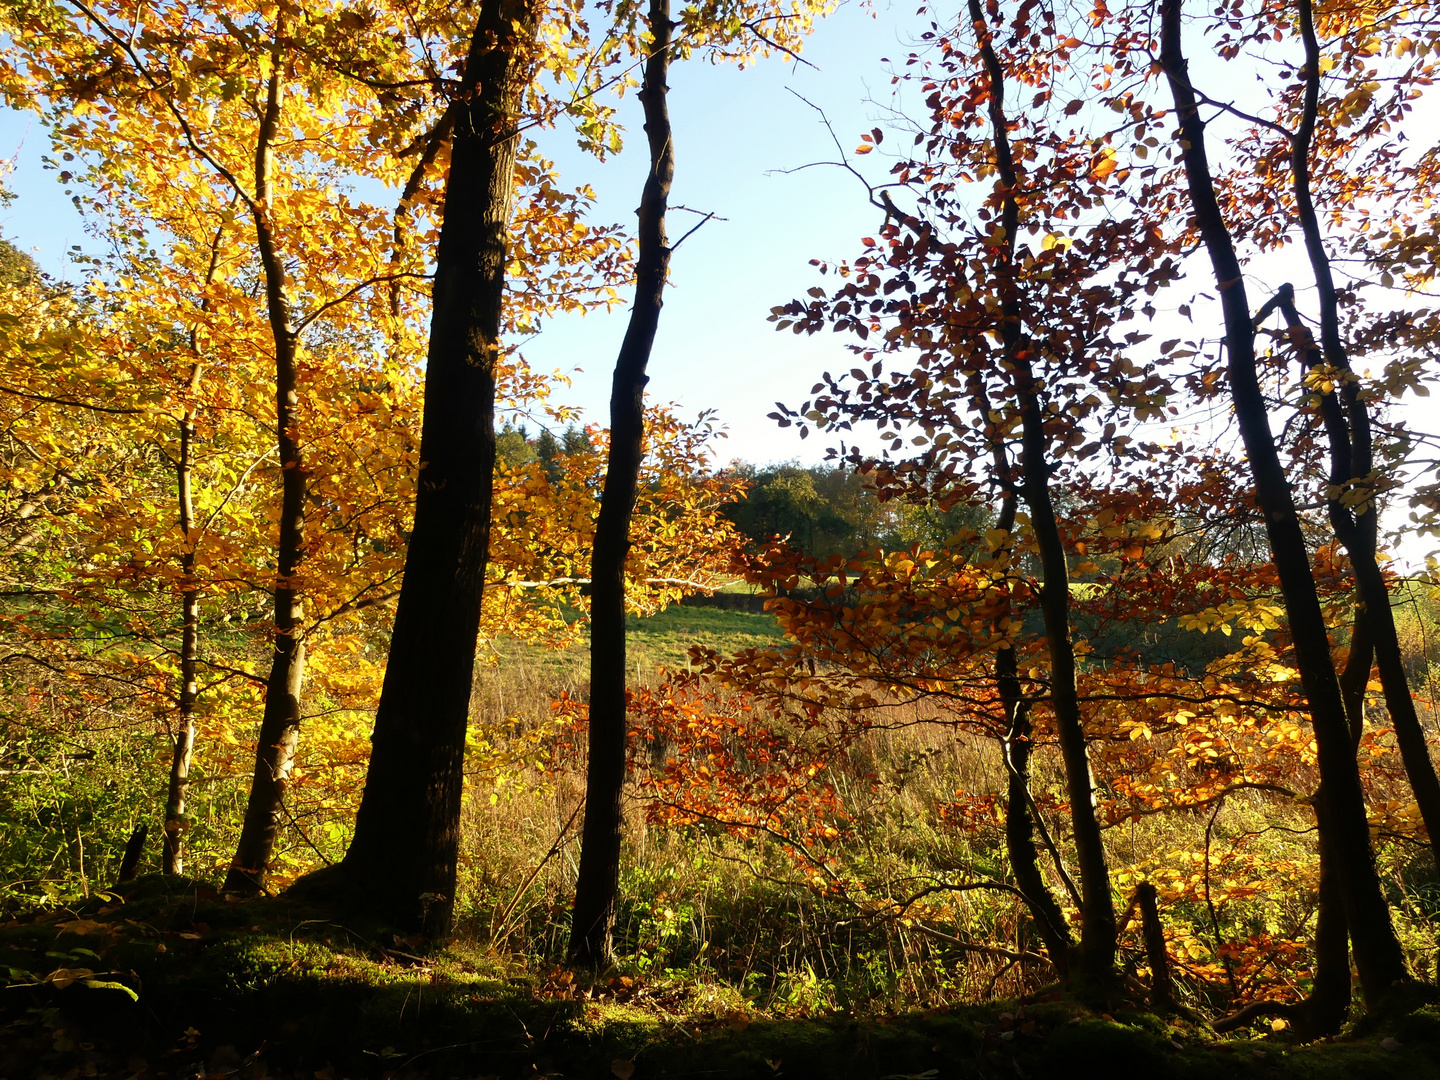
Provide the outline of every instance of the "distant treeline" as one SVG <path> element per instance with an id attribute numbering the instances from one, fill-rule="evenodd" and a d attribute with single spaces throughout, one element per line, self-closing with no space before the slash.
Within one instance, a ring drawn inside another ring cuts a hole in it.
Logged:
<path id="1" fill-rule="evenodd" d="M 871 478 L 834 464 L 802 465 L 794 461 L 761 465 L 735 460 L 724 471 L 745 486 L 744 492 L 725 514 L 754 545 L 765 544 L 778 535 L 804 554 L 820 557 L 839 553 L 848 557 L 867 550 L 908 548 L 917 542 L 924 548 L 941 547 L 963 527 L 983 527 L 987 513 L 983 508 L 960 504 L 948 511 L 898 500 L 882 501 Z M 563 456 L 593 450 L 592 433 L 573 424 L 557 435 L 544 427 L 534 436 L 526 426 L 506 422 L 497 435 L 497 453 L 500 460 L 513 468 L 537 461 L 557 473 Z"/>

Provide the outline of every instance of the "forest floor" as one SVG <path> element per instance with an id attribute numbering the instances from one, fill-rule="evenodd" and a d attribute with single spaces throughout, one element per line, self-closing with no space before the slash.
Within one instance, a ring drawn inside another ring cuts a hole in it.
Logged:
<path id="1" fill-rule="evenodd" d="M 1056 994 L 930 1011 L 779 1018 L 759 1010 L 729 985 L 691 973 L 646 979 L 619 974 L 591 982 L 458 941 L 435 950 L 280 899 L 230 903 L 201 883 L 152 877 L 86 903 L 0 922 L 0 1046 L 0 1079 L 97 1077 L 188 1080 L 204 1078 L 339 1080 L 349 1077 L 517 1078 L 559 1077 L 937 1080 L 956 1078 L 1207 1080 L 1231 1077 L 1440 1080 L 1440 1007 L 1430 1004 L 1326 1042 L 1298 1046 L 1283 1032 L 1226 1041 L 1205 1027 L 1118 999 L 1093 1012 Z"/>

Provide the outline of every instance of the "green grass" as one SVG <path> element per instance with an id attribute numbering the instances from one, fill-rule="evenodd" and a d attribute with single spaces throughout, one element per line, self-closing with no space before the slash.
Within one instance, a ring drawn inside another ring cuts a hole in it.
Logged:
<path id="1" fill-rule="evenodd" d="M 631 660 L 653 670 L 662 667 L 672 670 L 683 670 L 689 665 L 689 649 L 695 645 L 711 647 L 724 654 L 732 654 L 743 649 L 773 645 L 783 637 L 775 618 L 769 614 L 711 608 L 673 605 L 658 614 L 642 619 L 633 617 L 627 620 L 627 631 L 632 635 Z"/>
<path id="2" fill-rule="evenodd" d="M 672 671 L 686 670 L 690 664 L 689 652 L 692 646 L 706 646 L 728 655 L 746 648 L 767 646 L 782 640 L 783 635 L 773 615 L 676 604 L 650 617 L 627 617 L 627 660 L 632 682 L 649 682 L 657 678 L 661 670 Z M 525 664 L 545 673 L 559 684 L 588 679 L 588 630 L 574 648 L 556 650 L 504 640 L 492 643 L 500 665 Z"/>

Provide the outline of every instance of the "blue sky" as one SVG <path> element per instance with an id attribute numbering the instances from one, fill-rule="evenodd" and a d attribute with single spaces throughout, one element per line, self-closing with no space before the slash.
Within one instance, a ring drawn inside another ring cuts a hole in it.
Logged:
<path id="1" fill-rule="evenodd" d="M 825 445 L 814 438 L 805 443 L 764 417 L 778 399 L 797 404 L 825 367 L 850 366 L 839 335 L 810 339 L 775 333 L 766 319 L 770 308 L 801 294 L 819 279 L 808 260 L 848 257 L 880 222 L 855 177 L 837 168 L 817 167 L 786 175 L 784 171 L 837 157 L 818 113 L 790 91 L 822 107 L 847 150 L 878 120 L 892 91 L 882 58 L 906 55 L 909 37 L 923 28 L 912 7 L 878 0 L 867 12 L 851 1 L 818 27 L 803 52 L 809 67 L 778 56 L 742 70 L 731 64 L 713 64 L 700 55 L 672 67 L 670 100 L 677 162 L 672 202 L 725 218 L 711 221 L 687 240 L 672 259 L 672 280 L 650 368 L 652 399 L 677 402 L 685 416 L 715 408 L 730 432 L 720 454 L 756 462 L 821 459 Z M 0 109 L 0 159 L 14 158 L 14 170 L 4 182 L 18 197 L 0 216 L 0 233 L 37 257 L 47 271 L 64 277 L 70 245 L 94 246 L 52 171 L 42 169 L 46 131 L 30 117 Z M 606 422 L 610 375 L 628 315 L 621 307 L 611 313 L 558 319 L 521 347 L 534 367 L 572 372 L 573 383 L 558 399 L 582 407 L 586 421 Z M 565 183 L 591 183 L 598 196 L 594 220 L 632 226 L 647 165 L 637 99 L 630 93 L 619 104 L 628 137 L 625 151 L 603 165 L 576 149 L 574 135 L 564 128 L 539 134 L 543 151 L 557 161 Z M 692 214 L 672 213 L 669 232 L 677 239 L 696 219 Z M 887 164 L 872 154 L 871 172 L 882 176 Z"/>
<path id="2" fill-rule="evenodd" d="M 838 157 L 819 114 L 796 95 L 823 109 L 847 151 L 875 124 L 892 92 L 882 59 L 905 56 L 908 36 L 922 28 L 909 7 L 881 2 L 868 12 L 851 3 L 818 27 L 803 53 L 811 67 L 776 57 L 742 70 L 696 57 L 671 67 L 670 100 L 677 166 L 671 202 L 725 218 L 708 222 L 675 251 L 665 306 L 650 368 L 652 398 L 678 402 L 686 414 L 716 408 L 731 433 L 723 455 L 758 462 L 823 456 L 823 443 L 801 441 L 766 418 L 776 399 L 798 404 L 825 367 L 850 366 L 841 337 L 805 338 L 776 333 L 766 319 L 771 307 L 795 298 L 820 279 L 808 260 L 851 256 L 882 221 L 854 176 L 834 167 L 785 171 Z M 578 368 L 569 398 L 598 420 L 607 412 L 610 374 L 628 316 L 616 313 L 560 319 L 523 349 L 536 368 Z M 622 101 L 622 118 L 630 134 L 626 151 L 602 167 L 573 149 L 573 138 L 561 130 L 542 142 L 569 178 L 589 181 L 598 193 L 597 219 L 632 225 L 647 165 L 637 102 L 632 94 Z M 682 212 L 670 216 L 671 240 L 680 237 L 698 218 Z M 871 172 L 883 176 L 886 164 L 874 154 Z"/>

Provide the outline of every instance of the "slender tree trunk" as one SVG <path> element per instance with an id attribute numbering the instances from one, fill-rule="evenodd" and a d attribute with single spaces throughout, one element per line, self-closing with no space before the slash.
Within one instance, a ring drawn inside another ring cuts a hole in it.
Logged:
<path id="1" fill-rule="evenodd" d="M 1219 1032 L 1234 1030 L 1261 1016 L 1282 1016 L 1292 1021 L 1297 1037 L 1311 1039 L 1339 1033 L 1346 1019 L 1352 999 L 1349 936 L 1344 907 L 1345 900 L 1341 882 L 1341 862 L 1322 786 L 1310 800 L 1316 816 L 1319 863 L 1316 928 L 1313 948 L 1315 963 L 1311 992 L 1300 1003 L 1258 1002 L 1214 1025 Z M 1352 752 L 1358 745 L 1362 730 L 1364 693 L 1373 655 L 1371 651 L 1363 608 L 1356 608 L 1349 657 L 1340 678 L 1350 732 Z"/>
<path id="2" fill-rule="evenodd" d="M 195 449 L 195 399 L 200 387 L 204 366 L 200 357 L 198 337 L 193 327 L 188 338 L 193 359 L 186 389 L 187 398 L 179 425 L 179 457 L 176 463 L 177 485 L 177 516 L 182 538 L 180 561 L 182 574 L 181 614 L 180 689 L 177 698 L 180 719 L 174 745 L 167 790 L 162 850 L 162 872 L 178 875 L 184 872 L 186 817 L 189 777 L 195 739 L 194 712 L 198 697 L 197 673 L 199 618 L 199 591 L 195 575 L 197 535 L 195 531 L 193 496 L 193 464 Z M 223 224 L 215 230 L 199 306 L 201 313 L 209 310 L 208 288 L 214 282 L 226 228 Z"/>
<path id="3" fill-rule="evenodd" d="M 194 712 L 198 689 L 196 668 L 198 641 L 199 597 L 195 579 L 194 516 L 191 483 L 194 430 L 193 411 L 187 406 L 180 422 L 180 449 L 177 473 L 179 523 L 183 541 L 181 557 L 182 581 L 182 635 L 180 657 L 179 723 L 176 733 L 166 799 L 162 864 L 163 873 L 178 875 L 184 872 L 185 836 L 188 826 L 185 818 L 191 760 L 194 743 Z M 192 390 L 198 378 L 200 369 L 197 363 L 191 382 Z"/>
<path id="4" fill-rule="evenodd" d="M 1225 323 L 1230 389 L 1285 603 L 1303 688 L 1309 701 L 1326 804 L 1337 851 L 1345 904 L 1357 965 L 1367 1002 L 1375 1005 L 1408 976 L 1375 865 L 1358 768 L 1351 747 L 1342 694 L 1297 512 L 1277 451 L 1257 375 L 1251 316 L 1240 264 L 1216 198 L 1205 146 L 1205 134 L 1181 45 L 1181 0 L 1162 0 L 1162 60 L 1180 122 L 1180 142 L 1193 209 L 1219 285 Z"/>
<path id="5" fill-rule="evenodd" d="M 1315 941 L 1315 974 L 1310 995 L 1300 1004 L 1295 1020 L 1298 1033 L 1303 1037 L 1316 1037 L 1338 1033 L 1345 1021 L 1352 1000 L 1349 937 L 1340 878 L 1340 861 L 1323 791 L 1318 789 L 1312 801 L 1316 814 L 1320 864 Z M 1364 696 L 1374 655 L 1364 608 L 1357 607 L 1352 623 L 1351 642 L 1346 664 L 1339 677 L 1353 751 L 1358 745 L 1363 729 Z"/>
<path id="6" fill-rule="evenodd" d="M 1040 394 L 1024 341 L 1023 314 L 1014 281 L 1014 249 L 1019 229 L 1018 180 L 1008 136 L 1008 123 L 1004 109 L 1004 77 L 979 0 L 968 0 L 969 12 L 989 82 L 989 108 L 998 175 L 1005 191 L 1000 215 L 1008 257 L 1001 269 L 1001 335 L 1007 363 L 1015 374 L 1022 420 L 1022 492 L 1028 508 L 1042 567 L 1041 607 L 1050 662 L 1051 702 L 1065 770 L 1079 870 L 1081 898 L 1080 966 L 1087 978 L 1102 981 L 1111 977 L 1118 933 L 1101 831 L 1095 811 L 1094 788 L 1078 695 L 1069 614 L 1068 566 L 1049 489 L 1050 468 Z"/>
<path id="7" fill-rule="evenodd" d="M 293 326 L 285 267 L 277 245 L 271 213 L 271 157 L 279 129 L 283 92 L 283 26 L 277 27 L 266 101 L 255 153 L 255 230 L 265 278 L 266 303 L 275 351 L 276 424 L 282 488 L 274 601 L 272 662 L 258 739 L 252 785 L 240 837 L 224 887 L 226 891 L 250 896 L 263 889 L 279 826 L 299 732 L 301 695 L 306 653 L 301 636 L 303 616 L 298 574 L 304 555 L 304 523 L 307 481 L 297 429 L 299 337 Z"/>
<path id="8" fill-rule="evenodd" d="M 436 267 L 415 515 L 372 743 L 371 760 L 351 846 L 339 868 L 314 875 L 316 888 L 329 882 L 391 920 L 437 938 L 452 926 L 459 846 L 464 751 L 489 544 L 495 448 L 494 420 L 496 367 L 502 353 L 500 338 L 518 123 L 538 14 L 529 0 L 482 0 L 454 110 L 450 169 Z"/>
<path id="9" fill-rule="evenodd" d="M 671 29 L 669 0 L 650 0 L 650 50 L 640 94 L 651 161 L 638 212 L 638 254 L 635 302 L 613 375 L 609 453 L 592 559 L 590 725 L 585 817 L 568 955 L 571 963 L 599 969 L 610 962 L 623 821 L 622 794 L 626 771 L 626 717 L 625 566 L 643 451 L 645 374 L 659 320 L 670 254 L 665 218 L 675 166 L 667 99 Z"/>
<path id="10" fill-rule="evenodd" d="M 1331 367 L 1348 425 L 1348 440 L 1339 440 L 1331 423 L 1332 461 L 1330 516 L 1334 531 L 1349 555 L 1371 633 L 1386 704 L 1408 778 L 1428 832 L 1432 853 L 1440 867 L 1440 784 L 1410 689 L 1386 585 L 1377 559 L 1378 509 L 1374 499 L 1373 438 L 1369 410 L 1340 334 L 1337 294 L 1311 191 L 1310 154 L 1319 107 L 1321 53 L 1314 25 L 1312 0 L 1297 0 L 1299 27 L 1305 51 L 1305 86 L 1301 124 L 1292 142 L 1292 176 L 1297 212 L 1317 289 L 1321 329 L 1320 350 L 1311 350 L 1313 366 L 1322 361 Z M 1341 412 L 1333 392 L 1322 399 L 1336 415 Z M 1340 493 L 1365 495 L 1361 503 L 1347 505 Z M 1291 307 L 1285 316 L 1294 334 L 1298 320 Z M 1343 457 L 1338 452 L 1342 446 L 1349 450 Z"/>
<path id="11" fill-rule="evenodd" d="M 1008 640 L 996 650 L 995 677 L 1005 721 L 1006 733 L 1001 746 L 1007 771 L 1006 843 L 1013 876 L 1023 896 L 1042 942 L 1062 978 L 1068 976 L 1075 946 L 1061 908 L 1045 882 L 1039 864 L 1030 787 L 1033 744 L 1029 702 L 1024 695 L 1018 673 L 1017 655 Z M 997 430 L 991 435 L 993 467 L 1004 492 L 994 527 L 1008 534 L 1015 528 L 1018 499 L 1012 483 L 1010 462 L 1002 436 Z M 1006 588 L 1006 600 L 999 606 L 994 626 L 997 634 L 1006 634 L 1014 617 Z M 972 392 L 981 415 L 989 417 L 992 409 L 979 375 L 973 378 Z M 1014 557 L 1007 545 L 1007 557 Z"/>
<path id="12" fill-rule="evenodd" d="M 1075 661 L 1069 621 L 1069 581 L 1064 549 L 1048 487 L 1049 471 L 1041 404 L 1028 362 L 1021 360 L 1016 367 L 1020 379 L 1030 387 L 1023 400 L 1022 441 L 1025 450 L 1024 489 L 1042 568 L 1041 607 L 1050 662 L 1051 702 L 1065 771 L 1080 879 L 1081 899 L 1081 967 L 1088 977 L 1101 981 L 1111 976 L 1116 947 L 1117 927 L 1102 837 L 1095 804 L 1094 788 L 1077 689 Z"/>
<path id="13" fill-rule="evenodd" d="M 1040 869 L 1030 805 L 1030 766 L 1033 744 L 1028 702 L 1020 698 L 1014 649 L 1007 647 L 996 652 L 996 679 L 1009 723 L 1003 747 L 1007 769 L 1006 845 L 1015 881 L 1024 897 L 1039 935 L 1062 978 L 1068 975 L 1074 946 L 1061 908 L 1045 882 Z"/>

